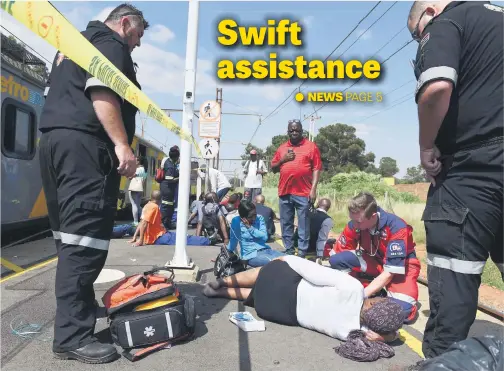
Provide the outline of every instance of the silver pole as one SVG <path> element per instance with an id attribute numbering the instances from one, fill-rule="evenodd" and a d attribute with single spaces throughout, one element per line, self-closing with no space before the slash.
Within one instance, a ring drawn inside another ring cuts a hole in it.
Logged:
<path id="1" fill-rule="evenodd" d="M 181 146 L 179 184 L 176 238 L 176 243 L 174 257 L 168 265 L 173 267 L 190 268 L 195 264 L 188 258 L 186 250 L 187 238 L 187 222 L 189 214 L 190 181 L 191 163 L 191 143 L 185 140 L 181 140 Z M 183 106 L 182 129 L 192 133 L 195 94 L 197 59 L 198 33 L 198 24 L 199 0 L 189 0 L 188 26 L 186 48 L 185 81 L 185 86 L 183 98 Z"/>

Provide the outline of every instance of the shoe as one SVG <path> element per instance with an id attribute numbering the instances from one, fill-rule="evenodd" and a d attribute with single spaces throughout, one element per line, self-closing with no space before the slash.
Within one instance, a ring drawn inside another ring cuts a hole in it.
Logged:
<path id="1" fill-rule="evenodd" d="M 99 364 L 112 362 L 118 358 L 118 354 L 116 348 L 109 344 L 104 344 L 97 342 L 92 342 L 78 349 L 64 352 L 54 352 L 55 357 L 59 359 L 66 360 L 77 360 L 84 363 L 93 364 Z"/>

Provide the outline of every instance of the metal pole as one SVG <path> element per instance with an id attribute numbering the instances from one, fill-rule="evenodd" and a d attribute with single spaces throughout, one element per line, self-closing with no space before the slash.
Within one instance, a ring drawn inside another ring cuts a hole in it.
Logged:
<path id="1" fill-rule="evenodd" d="M 185 140 L 181 140 L 181 146 L 179 184 L 176 238 L 176 243 L 174 257 L 167 265 L 174 267 L 185 268 L 191 268 L 195 265 L 188 257 L 186 252 L 187 236 L 187 222 L 189 214 L 190 181 L 191 163 L 191 143 Z M 189 0 L 188 25 L 186 49 L 185 84 L 183 100 L 182 128 L 188 132 L 192 132 L 194 108 L 194 100 L 196 80 L 197 57 L 198 35 L 198 24 L 199 0 Z"/>
<path id="2" fill-rule="evenodd" d="M 209 179 L 210 161 L 208 158 L 206 161 L 205 184 L 205 194 L 209 193 L 210 191 L 210 184 Z"/>

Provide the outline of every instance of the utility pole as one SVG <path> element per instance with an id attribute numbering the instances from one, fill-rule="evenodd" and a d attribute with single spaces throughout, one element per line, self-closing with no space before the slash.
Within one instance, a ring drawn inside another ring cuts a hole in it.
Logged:
<path id="1" fill-rule="evenodd" d="M 188 269 L 198 270 L 193 261 L 187 255 L 186 249 L 187 241 L 187 231 L 189 211 L 190 182 L 191 162 L 191 144 L 186 140 L 181 140 L 178 203 L 177 218 L 176 241 L 175 252 L 172 260 L 165 264 L 171 268 Z M 185 84 L 183 98 L 182 129 L 187 132 L 192 133 L 193 129 L 194 108 L 196 77 L 197 59 L 199 0 L 191 0 L 189 2 L 185 68 Z"/>
<path id="2" fill-rule="evenodd" d="M 312 142 L 315 136 L 315 120 L 318 120 L 322 118 L 321 116 L 314 116 L 313 113 L 310 117 L 309 136 L 309 140 Z M 305 116 L 305 120 L 307 118 L 306 114 Z"/>
<path id="3" fill-rule="evenodd" d="M 216 88 L 216 102 L 219 104 L 220 108 L 220 112 L 222 112 L 222 88 Z M 219 156 L 220 150 L 216 157 L 215 162 L 216 160 L 216 169 L 219 170 Z M 220 137 L 216 139 L 218 144 L 219 144 L 219 149 L 220 147 Z M 222 129 L 222 119 L 221 117 L 221 121 L 220 125 Z"/>

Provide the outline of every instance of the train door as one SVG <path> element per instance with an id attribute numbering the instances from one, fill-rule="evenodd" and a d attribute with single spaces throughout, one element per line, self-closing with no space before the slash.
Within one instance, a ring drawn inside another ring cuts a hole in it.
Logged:
<path id="1" fill-rule="evenodd" d="M 143 160 L 143 165 L 145 170 L 149 175 L 149 165 L 147 155 L 147 146 L 141 143 L 139 143 L 138 148 L 138 152 L 137 156 L 140 156 Z M 142 199 L 143 198 L 145 198 L 147 194 L 146 190 L 147 188 L 147 180 L 143 189 Z"/>

